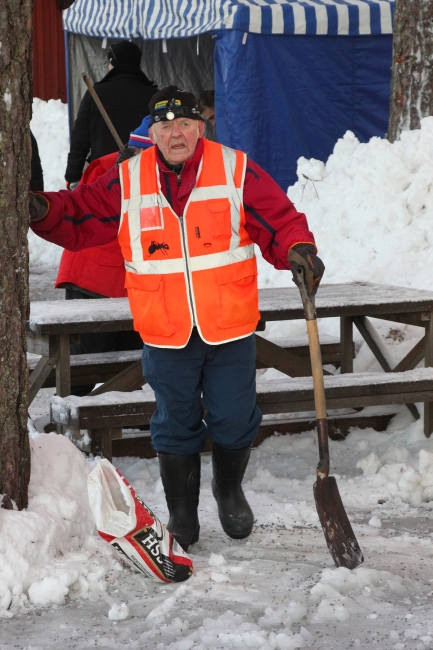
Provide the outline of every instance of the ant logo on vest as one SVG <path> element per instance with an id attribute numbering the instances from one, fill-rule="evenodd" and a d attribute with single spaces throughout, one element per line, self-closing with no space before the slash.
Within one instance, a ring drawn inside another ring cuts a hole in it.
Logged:
<path id="1" fill-rule="evenodd" d="M 165 242 L 159 243 L 153 240 L 150 245 L 148 249 L 148 251 L 150 256 L 158 250 L 161 250 L 164 255 L 167 255 L 167 250 L 169 250 L 169 247 Z"/>

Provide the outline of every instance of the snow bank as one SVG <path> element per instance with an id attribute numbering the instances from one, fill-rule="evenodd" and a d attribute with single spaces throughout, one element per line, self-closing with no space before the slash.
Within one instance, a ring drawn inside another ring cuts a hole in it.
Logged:
<path id="1" fill-rule="evenodd" d="M 37 434 L 31 441 L 32 469 L 29 490 L 29 508 L 24 512 L 0 510 L 0 617 L 11 617 L 18 607 L 30 608 L 64 604 L 66 598 L 82 597 L 87 598 L 107 589 L 106 579 L 109 573 L 119 573 L 122 569 L 109 545 L 98 537 L 88 503 L 87 490 L 87 476 L 92 469 L 81 453 L 66 437 L 52 434 Z"/>
<path id="2" fill-rule="evenodd" d="M 33 113 L 30 127 L 37 141 L 44 177 L 44 190 L 49 191 L 57 191 L 65 188 L 65 181 L 64 176 L 69 148 L 68 106 L 59 100 L 50 100 L 46 102 L 36 97 L 33 101 L 32 111 Z M 43 273 L 45 267 L 57 268 L 63 249 L 42 239 L 29 230 L 28 238 L 29 244 L 29 259 L 32 272 Z"/>
<path id="3" fill-rule="evenodd" d="M 299 210 L 305 212 L 326 266 L 326 282 L 363 280 L 431 290 L 431 275 L 427 270 L 433 266 L 433 231 L 432 226 L 433 204 L 433 116 L 422 119 L 420 130 L 402 132 L 401 140 L 392 144 L 375 136 L 367 144 L 361 144 L 352 132 L 348 132 L 336 143 L 333 153 L 325 164 L 317 160 L 301 158 L 298 162 L 298 182 L 288 189 L 288 194 Z"/>

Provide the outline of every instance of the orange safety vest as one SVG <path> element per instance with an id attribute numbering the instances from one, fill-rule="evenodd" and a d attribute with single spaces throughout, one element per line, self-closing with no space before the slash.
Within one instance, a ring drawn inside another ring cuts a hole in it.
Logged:
<path id="1" fill-rule="evenodd" d="M 257 267 L 253 243 L 247 232 L 244 208 L 242 202 L 247 155 L 204 139 L 204 148 L 196 183 L 180 218 L 176 215 L 161 190 L 155 146 L 122 163 L 120 176 L 122 193 L 121 221 L 118 236 L 125 262 L 127 290 L 135 327 L 146 344 L 159 347 L 182 348 L 188 343 L 194 323 L 205 343 L 218 344 L 242 338 L 254 333 L 259 317 L 258 304 Z"/>

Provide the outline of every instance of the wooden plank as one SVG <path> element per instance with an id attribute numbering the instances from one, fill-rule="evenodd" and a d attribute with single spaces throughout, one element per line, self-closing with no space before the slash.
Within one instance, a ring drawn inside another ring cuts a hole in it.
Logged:
<path id="1" fill-rule="evenodd" d="M 394 404 L 402 404 L 410 402 L 433 402 L 433 380 L 432 373 L 418 370 L 396 375 L 392 373 L 385 375 L 377 373 L 377 382 L 373 384 L 372 377 L 373 373 L 367 376 L 361 376 L 365 383 L 360 383 L 360 378 L 355 375 L 344 376 L 344 382 L 335 377 L 325 378 L 325 386 L 328 409 L 353 408 L 368 406 Z M 78 429 L 117 426 L 135 426 L 141 424 L 148 424 L 155 407 L 154 396 L 150 393 L 137 396 L 133 400 L 120 403 L 108 400 L 101 403 L 95 398 L 70 398 L 70 403 L 67 398 L 52 416 L 52 422 L 58 416 L 62 424 Z M 262 382 L 258 389 L 257 403 L 265 414 L 284 413 L 310 411 L 314 409 L 314 397 L 310 378 L 294 380 L 277 380 Z"/>
<path id="2" fill-rule="evenodd" d="M 300 358 L 290 350 L 281 347 L 262 337 L 256 335 L 256 359 L 265 367 L 270 368 L 274 368 L 292 377 L 302 377 L 311 375 L 311 364 L 308 360 Z M 324 371 L 325 374 L 330 374 L 328 371 Z"/>
<path id="3" fill-rule="evenodd" d="M 129 392 L 137 390 L 143 386 L 146 382 L 143 376 L 141 360 L 132 364 L 124 370 L 95 389 L 89 394 L 92 396 L 98 395 L 106 392 L 115 391 Z"/>
<path id="4" fill-rule="evenodd" d="M 392 371 L 378 343 L 374 338 L 369 329 L 370 324 L 368 320 L 365 316 L 354 317 L 353 321 L 367 344 L 384 371 L 388 373 Z M 406 406 L 416 421 L 421 417 L 418 410 L 414 404 L 407 403 Z"/>
<path id="5" fill-rule="evenodd" d="M 61 334 L 59 337 L 59 357 L 56 366 L 56 392 L 58 396 L 64 397 L 71 394 L 70 371 L 70 343 L 68 334 Z"/>
<path id="6" fill-rule="evenodd" d="M 354 323 L 360 333 L 382 368 L 386 372 L 391 372 L 391 368 L 388 363 L 378 344 L 372 335 L 368 328 L 369 323 L 368 319 L 364 316 L 358 316 L 353 318 Z"/>
<path id="7" fill-rule="evenodd" d="M 395 414 L 386 414 L 384 415 L 347 417 L 343 416 L 328 419 L 328 429 L 329 437 L 333 440 L 342 440 L 347 436 L 351 428 L 371 428 L 379 432 L 385 431 Z M 141 458 L 154 458 L 157 454 L 151 443 L 151 438 L 149 432 L 112 441 L 113 457 L 133 456 Z M 314 429 L 316 425 L 315 418 L 295 421 L 283 421 L 269 425 L 261 425 L 258 433 L 251 447 L 258 447 L 264 440 L 274 437 L 276 432 L 283 435 L 296 435 Z M 202 453 L 209 453 L 211 449 L 211 441 L 206 437 Z"/>
<path id="8" fill-rule="evenodd" d="M 407 314 L 423 312 L 429 312 L 433 309 L 432 292 L 393 286 L 358 282 L 331 285 L 321 284 L 316 297 L 316 310 L 318 318 L 365 315 Z M 259 307 L 262 320 L 271 321 L 297 319 L 303 319 L 304 315 L 300 299 L 296 288 L 273 288 L 259 290 Z"/>
<path id="9" fill-rule="evenodd" d="M 29 376 L 29 405 L 31 404 L 40 389 L 44 384 L 47 378 L 53 370 L 58 358 L 42 356 L 38 363 Z"/>
<path id="10" fill-rule="evenodd" d="M 339 366 L 341 359 L 340 342 L 334 343 L 322 343 L 321 346 L 322 364 L 331 364 Z M 308 360 L 310 371 L 307 375 L 311 376 L 311 371 L 310 352 L 308 344 L 293 346 L 284 344 L 282 346 L 278 340 L 273 342 L 281 349 L 289 348 L 290 351 L 297 356 Z M 269 368 L 267 364 L 257 360 L 256 367 L 258 369 Z M 352 359 L 355 355 L 355 346 L 352 342 Z"/>
<path id="11" fill-rule="evenodd" d="M 123 351 L 78 355 L 71 355 L 70 360 L 70 365 L 71 385 L 95 384 L 107 381 L 115 376 L 127 368 L 133 363 L 141 359 L 142 350 L 133 350 L 131 351 Z M 53 369 L 44 382 L 43 387 L 56 387 L 55 371 Z M 34 369 L 38 360 L 32 359 L 29 362 L 30 369 Z"/>
<path id="12" fill-rule="evenodd" d="M 58 353 L 58 336 L 44 336 L 36 334 L 31 333 L 27 333 L 27 351 L 31 353 L 43 356 L 49 357 L 54 355 Z"/>
<path id="13" fill-rule="evenodd" d="M 426 339 L 425 335 L 412 349 L 397 365 L 392 372 L 402 372 L 414 369 L 420 362 L 424 357 L 425 355 Z"/>
<path id="14" fill-rule="evenodd" d="M 365 315 L 383 320 L 395 322 L 404 324 L 408 324 L 420 327 L 425 327 L 430 317 L 430 312 L 420 311 L 421 312 L 409 313 L 402 313 L 376 314 L 366 313 Z"/>
<path id="15" fill-rule="evenodd" d="M 341 374 L 349 373 L 353 373 L 353 330 L 353 325 L 352 318 L 342 316 L 340 319 L 340 370 Z"/>
<path id="16" fill-rule="evenodd" d="M 58 360 L 60 352 L 59 345 L 59 337 L 51 337 L 47 340 L 42 341 L 40 337 L 33 337 L 33 342 L 38 349 L 44 349 L 48 352 L 48 356 L 44 355 L 33 370 L 29 375 L 29 404 L 31 404 L 40 388 L 43 386 L 45 379 L 51 372 Z"/>
<path id="17" fill-rule="evenodd" d="M 430 390 L 399 393 L 393 393 L 373 395 L 372 394 L 366 395 L 345 397 L 343 396 L 330 398 L 326 396 L 327 409 L 355 408 L 370 406 L 376 406 L 398 404 L 405 404 L 408 400 L 411 402 L 433 402 L 433 387 Z M 289 399 L 285 401 L 282 395 L 281 400 L 277 402 L 266 401 L 258 398 L 257 403 L 263 414 L 277 414 L 314 411 L 314 400 L 312 395 L 310 399 L 298 400 L 294 401 Z"/>
<path id="18" fill-rule="evenodd" d="M 93 428 L 89 430 L 90 440 L 91 438 L 91 453 L 95 456 L 101 456 L 112 462 L 112 427 L 102 427 L 100 428 Z M 120 436 L 116 435 L 116 437 L 122 437 Z"/>
<path id="19" fill-rule="evenodd" d="M 433 292 L 378 284 L 354 282 L 334 285 L 321 284 L 316 299 L 317 317 L 331 317 L 365 315 L 378 316 L 396 314 L 409 314 L 433 311 Z M 32 303 L 28 331 L 38 334 L 54 334 L 114 331 L 128 331 L 133 329 L 132 318 L 126 298 L 64 301 L 41 301 Z M 296 287 L 290 288 L 259 289 L 259 307 L 261 314 L 260 321 L 270 321 L 303 319 L 304 315 L 299 293 Z"/>

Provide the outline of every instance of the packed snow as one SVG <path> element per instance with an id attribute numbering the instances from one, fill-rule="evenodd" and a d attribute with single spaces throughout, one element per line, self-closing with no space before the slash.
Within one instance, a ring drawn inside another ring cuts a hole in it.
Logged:
<path id="1" fill-rule="evenodd" d="M 255 514 L 255 529 L 248 540 L 232 541 L 221 530 L 211 489 L 211 456 L 203 455 L 200 506 L 201 540 L 190 549 L 196 573 L 184 584 L 161 585 L 147 580 L 124 566 L 115 551 L 97 535 L 87 500 L 86 480 L 97 459 L 87 458 L 67 437 L 38 433 L 30 420 L 32 467 L 29 508 L 24 512 L 0 510 L 0 614 L 3 618 L 0 649 L 48 650 L 52 648 L 75 648 L 205 650 L 245 647 L 266 649 L 327 648 L 433 649 L 431 602 L 433 591 L 433 441 L 424 437 L 421 420 L 414 422 L 406 407 L 398 407 L 386 432 L 354 428 L 344 441 L 330 442 L 331 468 L 366 561 L 354 571 L 334 567 L 320 527 L 312 491 L 319 451 L 314 430 L 291 436 L 274 435 L 253 451 L 243 486 Z M 337 144 L 328 162 L 299 160 L 299 181 L 287 191 L 299 210 L 306 212 L 326 266 L 326 282 L 366 281 L 429 289 L 431 196 L 430 191 L 433 148 L 433 118 L 424 119 L 420 130 L 403 134 L 402 141 L 392 144 L 376 138 L 362 145 L 349 132 Z M 68 142 L 65 105 L 35 100 L 32 129 L 39 143 L 47 190 L 62 189 Z M 156 459 L 114 458 L 115 465 L 162 521 L 167 521 L 167 511 Z M 396 365 L 422 336 L 420 328 L 373 320 L 379 340 L 391 365 Z M 58 263 L 59 250 L 30 236 L 31 264 L 41 271 Z M 290 274 L 276 271 L 259 259 L 260 287 L 291 286 Z M 381 372 L 380 367 L 367 347 L 356 338 L 355 371 Z M 264 335 L 306 336 L 304 322 L 272 323 Z M 337 322 L 330 318 L 319 323 L 322 335 L 339 335 Z M 48 405 L 42 391 L 30 410 L 33 417 Z M 263 378 L 278 378 L 277 370 L 261 372 Z"/>
<path id="2" fill-rule="evenodd" d="M 57 191 L 65 188 L 64 174 L 66 169 L 69 141 L 68 107 L 59 100 L 50 100 L 46 102 L 36 97 L 33 101 L 32 119 L 29 125 L 37 141 L 44 177 L 44 191 Z M 29 230 L 29 258 L 30 268 L 33 273 L 43 274 L 47 268 L 58 268 L 63 249 L 56 245 L 45 241 Z"/>

